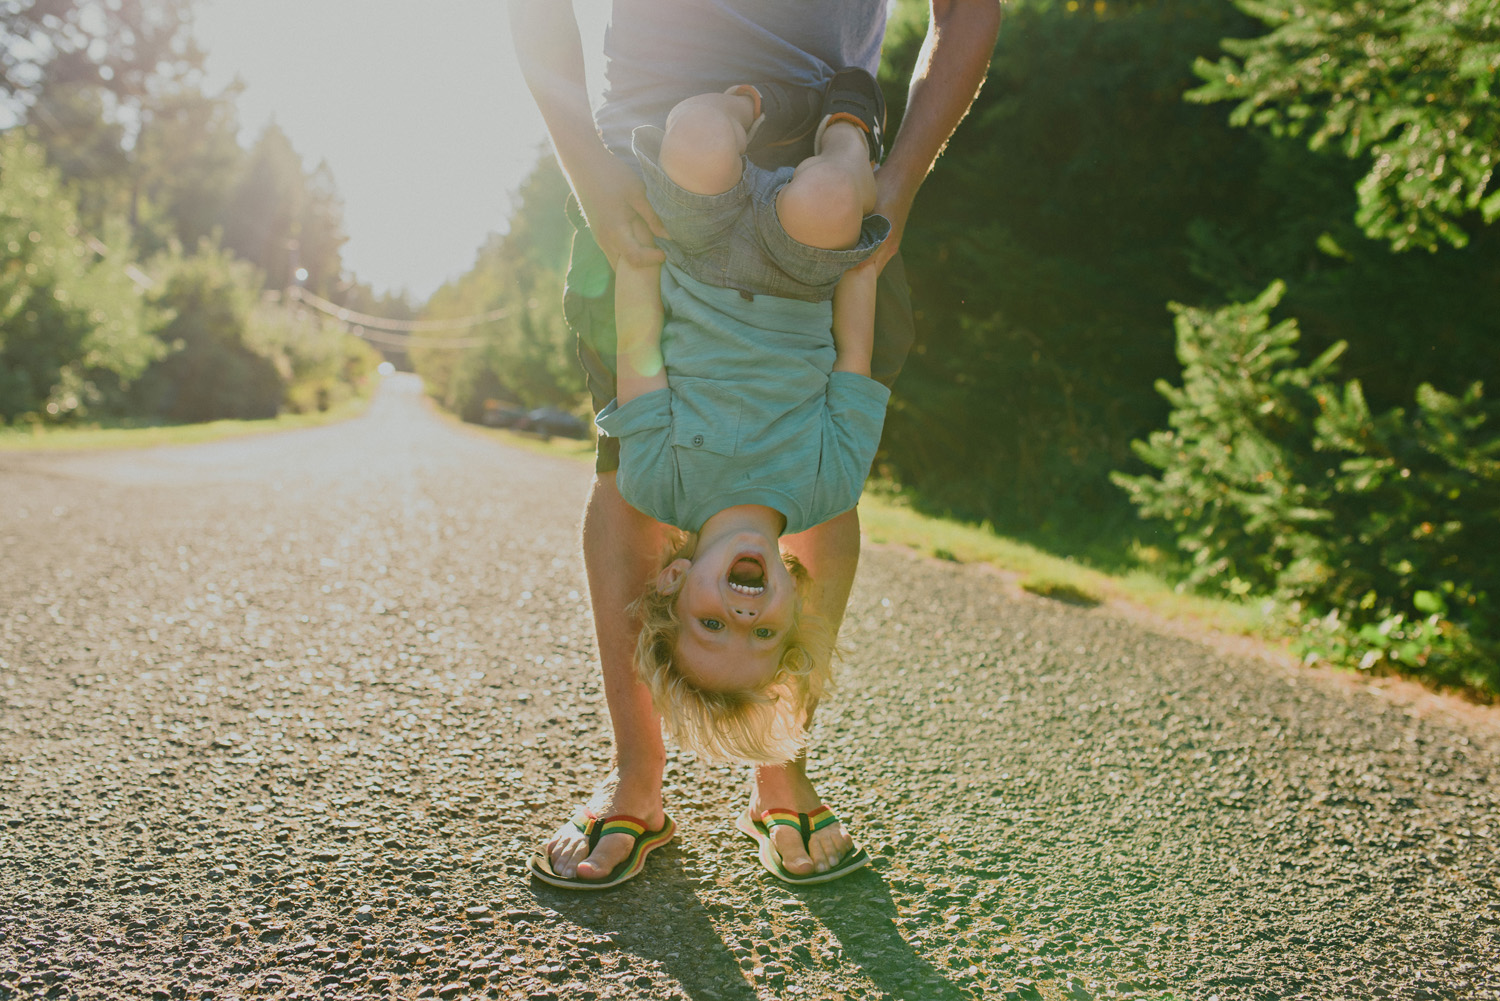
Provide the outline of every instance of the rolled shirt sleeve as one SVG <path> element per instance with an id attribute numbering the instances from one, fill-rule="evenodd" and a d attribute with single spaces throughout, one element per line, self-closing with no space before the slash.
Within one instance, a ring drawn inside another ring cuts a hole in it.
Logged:
<path id="1" fill-rule="evenodd" d="M 879 445 L 890 389 L 865 376 L 847 372 L 833 372 L 829 379 L 821 461 L 817 481 L 815 506 L 823 517 L 832 517 L 856 506 Z"/>
<path id="2" fill-rule="evenodd" d="M 658 520 L 673 524 L 678 522 L 675 500 L 677 468 L 671 445 L 671 392 L 668 387 L 646 393 L 621 406 L 615 398 L 594 418 L 600 433 L 620 440 L 621 455 L 615 483 L 622 497 L 632 506 Z"/>
<path id="3" fill-rule="evenodd" d="M 671 393 L 669 388 L 660 388 L 644 394 L 621 406 L 617 399 L 612 399 L 595 418 L 596 426 L 602 434 L 622 440 L 642 432 L 669 428 L 671 424 Z"/>

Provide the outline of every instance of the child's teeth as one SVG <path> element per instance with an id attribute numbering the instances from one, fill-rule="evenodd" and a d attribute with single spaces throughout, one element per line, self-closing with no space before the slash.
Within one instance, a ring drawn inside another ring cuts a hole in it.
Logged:
<path id="1" fill-rule="evenodd" d="M 764 588 L 760 586 L 752 586 L 744 585 L 734 582 L 730 582 L 729 586 L 736 591 L 748 595 L 758 595 L 762 593 Z"/>

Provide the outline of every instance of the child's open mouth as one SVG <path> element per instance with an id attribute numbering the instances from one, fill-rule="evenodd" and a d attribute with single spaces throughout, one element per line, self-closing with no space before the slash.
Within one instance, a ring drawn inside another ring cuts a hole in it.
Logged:
<path id="1" fill-rule="evenodd" d="M 737 558 L 728 573 L 728 583 L 731 590 L 747 596 L 757 596 L 764 592 L 765 578 L 764 566 L 760 561 L 751 557 L 744 556 Z"/>

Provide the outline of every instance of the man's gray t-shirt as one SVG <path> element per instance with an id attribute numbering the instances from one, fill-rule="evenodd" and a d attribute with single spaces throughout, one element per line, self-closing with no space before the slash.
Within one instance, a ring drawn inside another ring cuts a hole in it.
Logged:
<path id="1" fill-rule="evenodd" d="M 640 124 L 664 126 L 667 114 L 679 101 L 696 94 L 719 91 L 738 84 L 776 81 L 811 87 L 822 86 L 837 69 L 855 65 L 876 73 L 886 24 L 886 0 L 613 0 L 611 20 L 605 39 L 606 87 L 596 118 L 607 146 L 629 160 L 631 131 Z"/>

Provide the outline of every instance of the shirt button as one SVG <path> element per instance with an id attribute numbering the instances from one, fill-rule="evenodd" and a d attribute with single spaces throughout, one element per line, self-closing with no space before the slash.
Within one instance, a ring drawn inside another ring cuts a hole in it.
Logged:
<path id="1" fill-rule="evenodd" d="M 702 446 L 704 443 L 704 436 L 701 434 L 696 434 L 692 440 L 693 446 Z"/>

